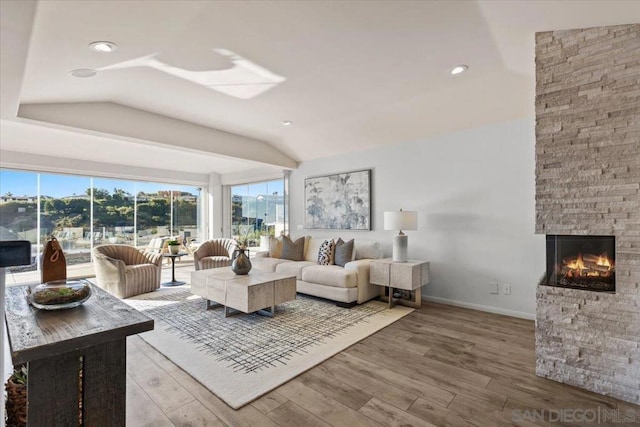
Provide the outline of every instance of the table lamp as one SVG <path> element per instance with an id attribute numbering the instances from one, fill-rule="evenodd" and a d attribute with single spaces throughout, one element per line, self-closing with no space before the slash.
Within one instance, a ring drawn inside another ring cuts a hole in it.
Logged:
<path id="1" fill-rule="evenodd" d="M 393 262 L 407 262 L 408 256 L 408 236 L 404 234 L 402 230 L 417 230 L 417 211 L 403 211 L 401 208 L 400 211 L 384 211 L 384 230 L 397 230 L 400 232 L 394 237 L 393 244 Z"/>

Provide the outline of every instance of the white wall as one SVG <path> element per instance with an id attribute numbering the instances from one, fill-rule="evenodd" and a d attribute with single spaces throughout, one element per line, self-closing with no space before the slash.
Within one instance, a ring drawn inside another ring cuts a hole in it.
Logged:
<path id="1" fill-rule="evenodd" d="M 428 298 L 496 312 L 530 318 L 534 318 L 536 285 L 544 270 L 544 236 L 534 235 L 534 148 L 535 144 L 534 119 L 530 118 L 462 131 L 414 142 L 382 147 L 335 157 L 304 162 L 291 175 L 291 227 L 293 235 L 307 234 L 320 237 L 337 235 L 350 238 L 379 240 L 386 255 L 391 256 L 392 231 L 383 231 L 383 212 L 387 210 L 415 210 L 419 212 L 418 231 L 409 231 L 409 258 L 430 260 L 431 282 L 422 291 Z M 305 177 L 372 168 L 372 232 L 327 232 L 301 230 L 304 218 L 304 181 Z M 488 293 L 491 281 L 512 284 L 512 295 L 494 295 Z"/>
<path id="2" fill-rule="evenodd" d="M 224 211 L 229 203 L 224 200 L 223 186 L 221 184 L 221 176 L 212 172 L 209 176 L 208 194 L 207 201 L 208 212 L 207 221 L 207 239 L 219 238 L 223 236 L 223 225 Z M 206 240 L 203 236 L 203 241 Z"/>

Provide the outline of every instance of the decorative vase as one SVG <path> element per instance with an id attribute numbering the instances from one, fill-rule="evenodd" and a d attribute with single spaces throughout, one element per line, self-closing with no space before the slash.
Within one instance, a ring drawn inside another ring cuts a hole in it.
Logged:
<path id="1" fill-rule="evenodd" d="M 179 253 L 179 249 L 180 249 L 179 245 L 169 245 L 168 247 L 170 254 L 171 254 L 175 255 Z"/>
<path id="2" fill-rule="evenodd" d="M 251 262 L 248 256 L 248 249 L 237 249 L 234 251 L 232 265 L 231 267 L 233 272 L 237 275 L 245 275 L 249 273 L 252 267 Z"/>

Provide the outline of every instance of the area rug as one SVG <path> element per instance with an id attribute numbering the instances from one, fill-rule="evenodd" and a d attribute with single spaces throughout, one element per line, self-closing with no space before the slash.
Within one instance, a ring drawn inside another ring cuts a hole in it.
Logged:
<path id="1" fill-rule="evenodd" d="M 139 336 L 202 384 L 231 407 L 237 409 L 272 390 L 341 351 L 412 312 L 411 308 L 397 306 L 390 310 L 385 303 L 373 301 L 348 309 L 339 307 L 328 301 L 301 295 L 296 300 L 277 306 L 275 316 L 271 318 L 255 314 L 240 314 L 224 319 L 223 308 L 206 309 L 205 300 L 181 289 L 165 289 L 123 300 L 155 320 L 155 329 Z"/>

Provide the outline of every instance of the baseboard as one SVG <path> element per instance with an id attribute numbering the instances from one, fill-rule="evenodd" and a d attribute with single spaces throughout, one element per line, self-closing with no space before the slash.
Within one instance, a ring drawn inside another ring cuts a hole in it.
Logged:
<path id="1" fill-rule="evenodd" d="M 466 308 L 482 311 L 514 317 L 530 320 L 535 320 L 535 314 L 496 307 L 477 304 L 443 298 L 428 296 L 423 296 L 421 300 L 427 301 L 449 305 Z"/>

